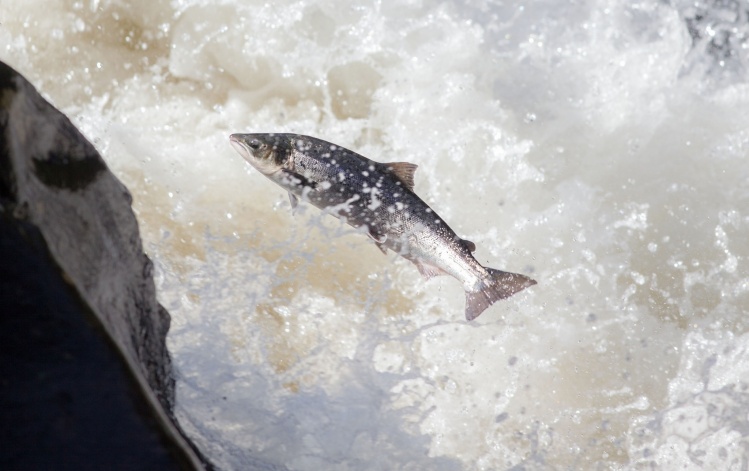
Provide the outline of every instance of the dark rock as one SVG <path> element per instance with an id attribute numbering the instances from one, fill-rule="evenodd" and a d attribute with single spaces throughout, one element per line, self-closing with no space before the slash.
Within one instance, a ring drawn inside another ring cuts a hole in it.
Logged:
<path id="1" fill-rule="evenodd" d="M 198 459 L 183 437 L 173 418 L 174 384 L 165 339 L 171 318 L 156 300 L 150 260 L 144 255 L 129 192 L 110 172 L 97 152 L 64 115 L 47 103 L 26 80 L 5 64 L 0 63 L 0 438 L 0 461 L 3 469 L 202 469 Z"/>

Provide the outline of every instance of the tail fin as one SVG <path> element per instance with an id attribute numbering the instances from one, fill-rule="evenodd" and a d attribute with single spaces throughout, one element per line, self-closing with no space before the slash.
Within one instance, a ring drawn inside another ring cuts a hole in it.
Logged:
<path id="1" fill-rule="evenodd" d="M 536 281 L 524 275 L 506 272 L 497 269 L 487 268 L 490 275 L 490 279 L 486 280 L 479 290 L 475 291 L 466 291 L 466 319 L 470 321 L 477 317 L 492 304 L 499 300 L 507 298 L 524 289 L 537 284 Z"/>

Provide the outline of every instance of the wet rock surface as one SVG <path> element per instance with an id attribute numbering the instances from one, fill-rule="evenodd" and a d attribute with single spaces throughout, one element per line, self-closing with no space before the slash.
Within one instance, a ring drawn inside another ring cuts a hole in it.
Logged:
<path id="1" fill-rule="evenodd" d="M 61 113 L 45 101 L 27 81 L 7 65 L 0 63 L 0 265 L 0 423 L 0 461 L 6 469 L 203 469 L 200 461 L 182 436 L 173 418 L 174 384 L 165 340 L 171 317 L 156 301 L 151 262 L 144 254 L 128 190 L 112 175 L 95 149 Z"/>

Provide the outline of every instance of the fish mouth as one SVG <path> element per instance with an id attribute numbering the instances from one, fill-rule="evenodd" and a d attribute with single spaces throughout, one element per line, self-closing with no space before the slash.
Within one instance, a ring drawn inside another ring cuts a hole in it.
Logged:
<path id="1" fill-rule="evenodd" d="M 281 167 L 273 161 L 273 155 L 260 140 L 255 138 L 253 134 L 231 134 L 229 138 L 230 143 L 245 161 L 250 164 L 263 174 L 270 175 L 278 171 Z M 262 145 L 262 149 L 256 147 Z"/>
<path id="2" fill-rule="evenodd" d="M 252 157 L 250 151 L 247 146 L 243 142 L 243 140 L 240 134 L 231 134 L 229 137 L 230 143 L 234 148 L 246 161 L 250 162 Z"/>

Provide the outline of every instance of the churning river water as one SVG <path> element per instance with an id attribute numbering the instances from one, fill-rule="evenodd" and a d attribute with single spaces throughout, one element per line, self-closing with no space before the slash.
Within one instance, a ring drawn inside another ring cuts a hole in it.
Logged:
<path id="1" fill-rule="evenodd" d="M 0 58 L 19 70 L 78 125 L 132 192 L 146 250 L 156 264 L 159 299 L 174 317 L 168 341 L 177 371 L 178 418 L 196 442 L 222 469 L 387 470 L 747 469 L 749 460 L 749 6 L 745 1 L 717 0 L 440 1 L 434 0 L 275 1 L 223 0 L 1 0 L 0 5 Z M 531 275 L 539 284 L 494 306 L 470 324 L 463 318 L 464 290 L 449 276 L 424 281 L 409 261 L 382 254 L 367 238 L 307 205 L 292 216 L 286 194 L 247 165 L 228 143 L 230 132 L 309 133 L 378 160 L 417 163 L 416 190 L 461 236 L 477 243 L 477 259 L 485 265 Z"/>

